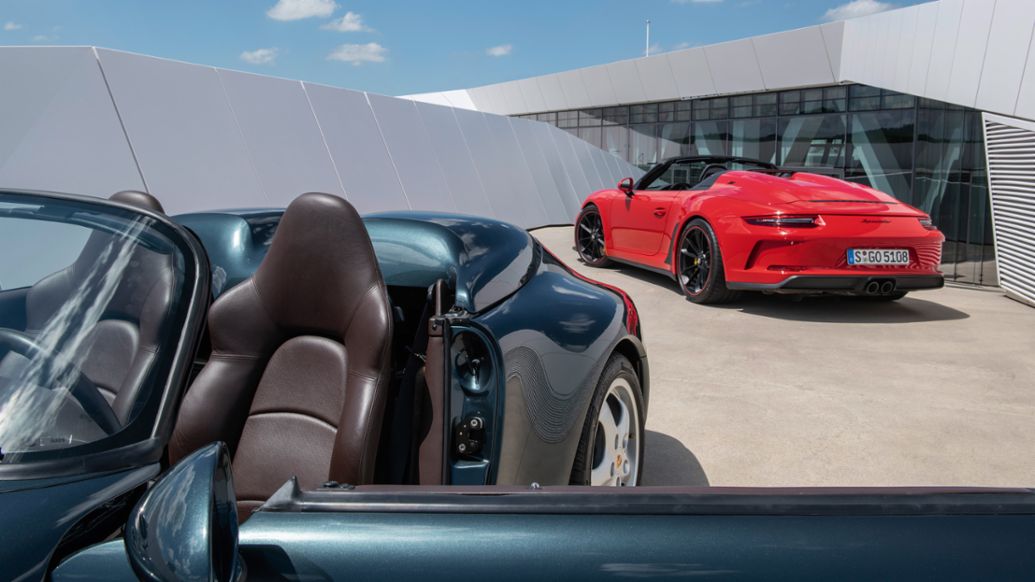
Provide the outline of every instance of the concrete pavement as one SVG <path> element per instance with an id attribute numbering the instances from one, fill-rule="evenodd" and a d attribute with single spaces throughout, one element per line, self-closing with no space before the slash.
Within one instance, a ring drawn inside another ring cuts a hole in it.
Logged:
<path id="1" fill-rule="evenodd" d="M 573 249 L 571 227 L 539 229 L 531 233 L 572 267 L 592 278 L 617 285 L 630 293 L 639 309 L 650 360 L 652 389 L 648 418 L 644 483 L 654 485 L 805 486 L 973 485 L 996 486 L 1035 486 L 1035 310 L 988 290 L 957 288 L 915 293 L 896 303 L 882 304 L 837 297 L 796 300 L 787 297 L 752 295 L 726 307 L 697 306 L 684 299 L 671 279 L 625 266 L 597 270 L 581 264 Z"/>

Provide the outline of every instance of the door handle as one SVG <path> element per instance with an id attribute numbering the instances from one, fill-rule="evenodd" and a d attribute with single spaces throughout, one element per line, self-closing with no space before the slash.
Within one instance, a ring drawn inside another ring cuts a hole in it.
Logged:
<path id="1" fill-rule="evenodd" d="M 667 210 L 667 209 L 663 207 L 659 207 L 654 209 L 654 215 L 657 217 L 662 217 L 666 214 Z"/>

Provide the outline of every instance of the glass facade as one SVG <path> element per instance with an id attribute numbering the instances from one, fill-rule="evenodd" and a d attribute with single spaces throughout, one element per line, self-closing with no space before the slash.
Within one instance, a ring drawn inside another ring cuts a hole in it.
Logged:
<path id="1" fill-rule="evenodd" d="M 644 169 L 668 158 L 681 155 L 733 155 L 758 159 L 790 168 L 827 174 L 875 187 L 927 212 L 947 238 L 943 254 L 943 269 L 948 279 L 966 283 L 995 285 L 996 278 L 980 112 L 863 85 L 842 85 L 829 87 L 569 111 L 539 113 L 521 116 L 551 123 Z"/>

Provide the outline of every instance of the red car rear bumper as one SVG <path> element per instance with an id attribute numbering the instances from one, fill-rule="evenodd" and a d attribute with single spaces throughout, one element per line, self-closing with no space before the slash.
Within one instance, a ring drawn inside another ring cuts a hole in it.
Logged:
<path id="1" fill-rule="evenodd" d="M 826 223 L 818 228 L 777 230 L 767 227 L 737 227 L 727 233 L 723 242 L 727 284 L 730 289 L 804 291 L 822 291 L 863 293 L 870 281 L 893 281 L 896 289 L 904 291 L 939 288 L 945 284 L 939 268 L 944 237 L 939 231 L 923 229 L 915 219 L 891 218 L 862 229 L 858 217 L 825 217 Z M 909 253 L 909 264 L 891 266 L 851 265 L 848 260 L 848 249 L 906 249 Z"/>
<path id="2" fill-rule="evenodd" d="M 937 275 L 845 275 L 831 276 L 809 275 L 794 275 L 776 283 L 749 283 L 727 282 L 727 288 L 734 290 L 802 292 L 836 292 L 860 294 L 866 294 L 871 283 L 881 284 L 891 281 L 894 291 L 909 291 L 935 289 L 945 286 L 943 275 Z"/>

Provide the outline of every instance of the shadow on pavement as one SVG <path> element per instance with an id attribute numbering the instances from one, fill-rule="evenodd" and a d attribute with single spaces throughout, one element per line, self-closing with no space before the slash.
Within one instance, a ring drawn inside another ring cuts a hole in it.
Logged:
<path id="1" fill-rule="evenodd" d="M 877 302 L 855 297 L 823 296 L 803 297 L 777 295 L 745 294 L 735 301 L 719 308 L 739 310 L 746 314 L 794 321 L 813 322 L 892 324 L 957 320 L 969 318 L 969 314 L 935 302 L 909 296 L 894 302 Z"/>
<path id="2" fill-rule="evenodd" d="M 709 482 L 704 470 L 695 455 L 678 440 L 666 434 L 648 430 L 646 434 L 644 466 L 642 485 L 663 486 L 708 486 Z"/>

